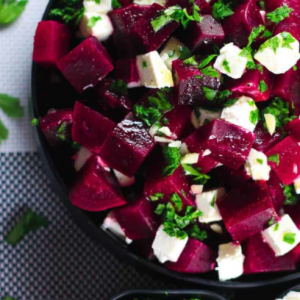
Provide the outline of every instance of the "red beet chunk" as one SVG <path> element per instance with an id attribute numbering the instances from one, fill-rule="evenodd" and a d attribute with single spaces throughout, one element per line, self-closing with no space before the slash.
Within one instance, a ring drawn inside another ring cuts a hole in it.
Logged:
<path id="1" fill-rule="evenodd" d="M 259 69 L 253 70 L 248 70 L 241 78 L 236 80 L 229 78 L 228 79 L 224 88 L 227 89 L 232 93 L 232 97 L 238 98 L 244 96 L 252 98 L 256 102 L 269 100 L 272 88 L 272 81 L 271 74 L 268 70 L 264 68 L 262 73 Z M 267 86 L 267 91 L 262 92 L 260 88 L 260 84 L 263 80 Z"/>
<path id="2" fill-rule="evenodd" d="M 271 148 L 279 142 L 282 138 L 281 136 L 282 136 L 280 132 L 276 132 L 272 135 L 270 135 L 264 127 L 263 123 L 259 122 L 256 127 L 254 132 L 256 135 L 255 142 L 254 140 L 253 148 L 259 151 L 264 152 L 268 151 Z"/>
<path id="3" fill-rule="evenodd" d="M 195 202 L 192 195 L 190 193 L 190 189 L 182 167 L 178 167 L 171 175 L 164 177 L 163 174 L 163 168 L 166 166 L 161 164 L 157 164 L 150 167 L 148 171 L 144 189 L 144 193 L 145 197 L 149 198 L 157 193 L 163 194 L 163 198 L 162 201 L 165 202 L 169 201 L 171 196 L 175 193 L 179 195 L 182 200 L 184 207 L 188 205 L 194 206 Z"/>
<path id="4" fill-rule="evenodd" d="M 65 140 L 71 140 L 71 129 L 73 121 L 73 113 L 71 109 L 65 109 L 57 110 L 53 109 L 48 112 L 45 116 L 41 118 L 39 123 L 42 131 L 51 146 L 56 146 L 60 144 Z"/>
<path id="5" fill-rule="evenodd" d="M 169 22 L 159 30 L 155 32 L 151 24 L 151 21 L 160 15 L 165 9 L 164 7 L 156 3 L 154 3 L 138 21 L 134 26 L 131 33 L 134 39 L 135 45 L 140 53 L 144 53 L 153 51 L 158 49 L 170 36 L 174 30 L 178 27 L 178 23 L 175 21 L 171 21 Z"/>
<path id="6" fill-rule="evenodd" d="M 113 212 L 116 219 L 120 225 L 125 234 L 127 238 L 134 240 L 139 239 L 151 238 L 155 236 L 157 229 L 159 225 L 156 219 L 157 216 L 154 214 L 154 210 L 152 206 L 152 203 L 144 198 L 138 200 L 123 207 L 115 209 Z"/>
<path id="7" fill-rule="evenodd" d="M 183 273 L 205 273 L 214 270 L 216 263 L 216 258 L 217 256 L 215 252 L 206 245 L 200 241 L 190 238 L 185 248 L 176 263 L 168 262 L 165 265 L 165 267 L 171 270 Z"/>
<path id="8" fill-rule="evenodd" d="M 205 174 L 209 172 L 213 169 L 217 167 L 220 163 L 214 159 L 209 155 L 209 156 L 205 156 L 201 158 L 199 156 L 199 161 L 197 162 L 197 166 L 201 168 L 201 173 L 203 173 Z"/>
<path id="9" fill-rule="evenodd" d="M 205 1 L 207 0 L 196 0 L 192 3 L 188 1 L 184 0 L 168 0 L 166 6 L 169 7 L 173 6 L 178 5 L 183 8 L 186 8 L 189 13 L 191 13 L 193 7 L 193 3 L 197 5 L 200 8 L 201 14 L 211 14 L 212 10 L 211 6 Z"/>
<path id="10" fill-rule="evenodd" d="M 33 61 L 43 66 L 48 67 L 56 67 L 56 63 L 63 57 L 67 54 L 69 49 L 71 36 L 69 30 L 65 25 L 55 21 L 42 21 L 38 24 L 34 39 Z"/>
<path id="11" fill-rule="evenodd" d="M 210 101 L 205 98 L 205 94 L 202 87 L 207 87 L 214 90 L 218 90 L 220 86 L 221 75 L 217 78 L 203 75 L 200 70 L 190 65 L 184 64 L 182 60 L 176 60 L 172 62 L 172 67 L 174 75 L 175 95 L 178 105 L 211 105 L 211 101 Z"/>
<path id="12" fill-rule="evenodd" d="M 254 141 L 255 135 L 241 127 L 222 120 L 215 120 L 201 127 L 189 136 L 185 141 L 187 145 L 189 152 L 194 153 L 199 153 L 208 149 L 212 152 L 209 156 L 232 169 L 238 169 L 244 163 L 248 156 Z"/>
<path id="13" fill-rule="evenodd" d="M 276 162 L 269 161 L 269 164 L 273 170 L 284 184 L 289 185 L 294 182 L 294 181 L 300 174 L 300 145 L 295 140 L 290 137 L 288 137 L 283 140 L 277 144 L 267 152 L 267 156 L 269 157 L 273 155 L 279 155 L 279 161 L 278 166 Z"/>
<path id="14" fill-rule="evenodd" d="M 285 200 L 285 196 L 283 190 L 283 188 L 280 180 L 277 176 L 272 170 L 270 173 L 270 177 L 268 183 L 267 182 L 273 201 L 274 207 L 277 212 L 281 209 L 283 205 Z"/>
<path id="15" fill-rule="evenodd" d="M 283 256 L 276 257 L 273 250 L 269 246 L 266 242 L 265 244 L 260 233 L 259 234 L 254 235 L 248 239 L 243 247 L 243 252 L 245 256 L 244 269 L 244 273 L 247 274 L 262 273 L 269 272 L 290 271 L 295 270 L 295 265 L 289 253 Z"/>
<path id="16" fill-rule="evenodd" d="M 105 139 L 115 126 L 115 123 L 110 120 L 99 113 L 85 106 L 79 102 L 76 102 L 74 107 L 73 118 L 74 118 L 72 130 L 72 137 L 74 141 L 87 148 L 91 151 L 98 154 L 101 146 Z"/>
<path id="17" fill-rule="evenodd" d="M 140 86 L 140 78 L 136 63 L 136 58 L 127 58 L 129 59 L 125 59 L 116 61 L 115 72 L 116 78 L 122 80 L 127 83 L 129 88 L 136 87 Z"/>
<path id="18" fill-rule="evenodd" d="M 221 199 L 217 200 L 217 204 L 226 227 L 234 241 L 243 241 L 255 234 L 263 230 L 267 226 L 269 221 L 273 218 L 275 222 L 280 219 L 274 208 L 267 184 L 261 180 L 260 182 L 248 183 L 241 187 L 232 190 Z"/>
<path id="19" fill-rule="evenodd" d="M 101 211 L 126 204 L 125 200 L 119 189 L 118 185 L 111 173 L 105 170 L 102 166 L 101 159 L 96 156 L 92 156 L 83 167 L 78 174 L 77 180 L 71 188 L 69 194 L 70 199 L 72 203 L 82 209 L 89 211 Z"/>
<path id="20" fill-rule="evenodd" d="M 260 26 L 258 25 L 263 25 L 263 20 L 258 7 L 255 0 L 246 0 L 244 3 L 237 7 L 233 15 L 226 20 L 224 24 L 225 38 L 226 42 L 232 42 L 236 45 L 240 47 L 246 46 L 248 42 L 248 38 L 253 29 L 254 28 Z"/>
<path id="21" fill-rule="evenodd" d="M 202 15 L 203 19 L 200 23 L 195 21 L 191 22 L 186 30 L 182 30 L 181 33 L 182 41 L 195 53 L 202 54 L 208 52 L 212 49 L 213 45 L 221 46 L 224 39 L 224 32 L 221 24 L 216 21 L 211 15 Z"/>
<path id="22" fill-rule="evenodd" d="M 56 64 L 63 74 L 78 92 L 81 93 L 88 88 L 95 86 L 98 82 L 102 80 L 107 74 L 113 70 L 113 65 L 108 53 L 102 44 L 94 37 L 89 37 L 91 38 L 86 39 Z"/>
<path id="23" fill-rule="evenodd" d="M 295 119 L 290 122 L 289 122 L 285 128 L 290 134 L 291 138 L 292 137 L 299 142 L 300 140 L 300 119 Z"/>
<path id="24" fill-rule="evenodd" d="M 153 138 L 149 135 L 148 131 L 144 126 L 142 122 L 133 118 L 127 118 L 121 122 L 115 128 L 108 136 L 104 142 L 99 154 L 106 162 L 109 166 L 130 177 L 134 175 L 144 160 L 155 145 Z"/>
<path id="25" fill-rule="evenodd" d="M 110 18 L 113 24 L 114 30 L 113 36 L 115 45 L 118 51 L 118 55 L 121 57 L 131 57 L 136 56 L 137 52 L 135 48 L 135 45 L 130 34 L 132 27 L 142 18 L 144 14 L 149 8 L 149 6 L 142 6 L 133 4 L 119 9 L 116 9 L 109 13 Z"/>

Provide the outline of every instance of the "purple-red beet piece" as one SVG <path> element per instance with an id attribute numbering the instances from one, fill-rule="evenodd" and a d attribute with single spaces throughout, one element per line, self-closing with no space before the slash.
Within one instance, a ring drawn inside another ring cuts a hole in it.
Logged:
<path id="1" fill-rule="evenodd" d="M 224 32 L 221 24 L 214 19 L 211 15 L 202 15 L 203 18 L 201 22 L 191 21 L 186 30 L 183 29 L 180 33 L 181 38 L 183 42 L 187 45 L 187 47 L 191 49 L 193 53 L 202 54 L 211 51 L 214 45 L 221 46 L 224 39 Z"/>
<path id="2" fill-rule="evenodd" d="M 129 59 L 125 59 L 116 61 L 115 70 L 116 79 L 122 80 L 127 83 L 129 88 L 136 87 L 140 86 L 140 78 L 136 62 L 136 58 L 127 58 Z"/>
<path id="3" fill-rule="evenodd" d="M 104 169 L 101 162 L 100 158 L 96 156 L 92 156 L 83 167 L 78 174 L 78 178 L 74 184 L 71 188 L 69 194 L 70 199 L 73 205 L 77 206 L 82 209 L 89 211 L 101 211 L 126 204 L 125 200 L 119 189 L 118 185 L 111 173 Z"/>
<path id="4" fill-rule="evenodd" d="M 176 263 L 168 262 L 165 265 L 165 267 L 171 270 L 183 273 L 205 273 L 214 270 L 216 263 L 216 259 L 217 255 L 214 251 L 202 242 L 194 239 L 190 238 L 187 244 L 179 258 Z"/>
<path id="5" fill-rule="evenodd" d="M 278 212 L 282 207 L 286 198 L 284 194 L 283 187 L 281 181 L 273 171 L 271 171 L 269 181 L 267 182 L 273 202 L 275 210 Z"/>
<path id="6" fill-rule="evenodd" d="M 216 202 L 225 225 L 232 237 L 234 241 L 243 241 L 255 234 L 261 231 L 268 226 L 268 222 L 272 219 L 276 222 L 279 218 L 274 208 L 273 203 L 267 184 L 261 180 L 253 183 L 248 183 L 241 187 L 232 190 Z"/>
<path id="7" fill-rule="evenodd" d="M 295 264 L 292 259 L 291 255 L 289 253 L 283 256 L 276 257 L 273 250 L 269 246 L 266 242 L 265 244 L 260 233 L 257 234 L 252 236 L 247 240 L 243 246 L 243 252 L 245 256 L 244 267 L 244 273 L 247 274 L 262 273 L 269 272 L 290 271 L 295 270 Z"/>
<path id="8" fill-rule="evenodd" d="M 80 94 L 85 90 L 94 86 L 105 77 L 108 73 L 112 71 L 114 67 L 107 51 L 103 45 L 94 37 L 91 37 L 86 39 L 79 45 L 70 52 L 62 59 L 56 64 L 60 70 L 67 79 Z"/>
<path id="9" fill-rule="evenodd" d="M 133 37 L 135 45 L 137 48 L 139 53 L 144 53 L 153 51 L 158 49 L 170 36 L 174 30 L 178 27 L 178 23 L 175 21 L 170 21 L 164 26 L 156 32 L 154 30 L 150 22 L 161 15 L 160 14 L 166 9 L 164 7 L 156 3 L 154 3 L 145 13 L 142 18 L 139 19 L 133 27 L 131 33 Z"/>
<path id="10" fill-rule="evenodd" d="M 105 139 L 115 126 L 115 123 L 110 120 L 99 113 L 90 108 L 85 106 L 79 102 L 76 102 L 74 107 L 73 116 L 72 137 L 74 141 L 83 146 L 87 148 L 94 153 L 98 154 L 101 146 Z"/>
<path id="11" fill-rule="evenodd" d="M 41 129 L 47 140 L 51 146 L 56 146 L 60 144 L 65 140 L 71 140 L 71 129 L 73 121 L 73 114 L 72 109 L 63 109 L 59 110 L 51 109 L 45 116 L 40 119 L 39 124 Z"/>
<path id="12" fill-rule="evenodd" d="M 220 73 L 218 78 L 203 75 L 199 69 L 193 66 L 186 64 L 184 64 L 183 60 L 176 60 L 172 62 L 172 67 L 174 75 L 175 95 L 178 105 L 211 105 L 211 101 L 207 100 L 205 97 L 204 87 L 214 90 L 218 90 L 220 86 L 221 82 L 221 78 Z"/>
<path id="13" fill-rule="evenodd" d="M 182 200 L 183 204 L 183 209 L 188 205 L 195 206 L 195 201 L 191 195 L 189 186 L 184 172 L 182 167 L 180 165 L 170 176 L 163 176 L 163 170 L 166 164 L 157 164 L 149 167 L 145 184 L 144 189 L 144 196 L 150 199 L 151 196 L 153 196 L 157 193 L 163 194 L 161 201 L 165 202 L 170 201 L 170 197 L 175 193 L 179 195 Z"/>
<path id="14" fill-rule="evenodd" d="M 155 145 L 153 138 L 149 135 L 148 131 L 144 126 L 142 122 L 132 117 L 125 119 L 115 127 L 113 131 L 108 136 L 104 142 L 100 151 L 100 155 L 109 166 L 130 177 L 134 175 L 144 160 Z"/>
<path id="15" fill-rule="evenodd" d="M 67 54 L 69 49 L 71 36 L 69 29 L 65 25 L 55 21 L 41 21 L 38 25 L 35 33 L 34 42 L 33 61 L 43 66 L 52 68 L 56 67 L 56 63 Z"/>
<path id="16" fill-rule="evenodd" d="M 233 169 L 238 169 L 244 163 L 248 156 L 255 138 L 254 134 L 240 127 L 225 121 L 217 119 L 201 127 L 189 136 L 185 141 L 187 145 L 189 152 L 194 153 L 200 153 L 206 150 L 210 150 L 211 152 L 210 156 L 221 163 Z"/>
<path id="17" fill-rule="evenodd" d="M 300 142 L 300 119 L 294 119 L 286 125 L 285 130 L 287 130 L 290 134 L 291 138 L 292 137 L 299 142 Z"/>
<path id="18" fill-rule="evenodd" d="M 201 168 L 201 173 L 203 173 L 205 174 L 209 172 L 213 169 L 217 167 L 220 163 L 214 159 L 213 159 L 210 155 L 202 157 L 200 156 L 198 161 L 196 165 Z"/>
<path id="19" fill-rule="evenodd" d="M 248 42 L 248 38 L 253 29 L 254 28 L 260 26 L 258 25 L 263 25 L 263 20 L 258 7 L 256 0 L 245 0 L 244 3 L 237 7 L 233 14 L 226 20 L 223 27 L 225 32 L 225 39 L 226 43 L 231 42 L 240 47 L 246 46 Z"/>
<path id="20" fill-rule="evenodd" d="M 288 136 L 268 151 L 266 155 L 270 158 L 270 156 L 274 157 L 278 157 L 278 162 L 274 161 L 269 161 L 269 164 L 273 170 L 284 184 L 289 185 L 294 182 L 294 181 L 300 174 L 300 145 L 292 137 Z"/>
<path id="21" fill-rule="evenodd" d="M 196 4 L 200 9 L 201 14 L 211 14 L 212 10 L 211 6 L 205 1 L 207 0 L 196 0 L 192 2 L 184 0 L 168 0 L 166 6 L 169 7 L 173 6 L 178 5 L 183 8 L 186 8 L 189 13 L 191 14 L 193 8 L 193 4 Z"/>
<path id="22" fill-rule="evenodd" d="M 154 213 L 154 208 L 152 207 L 152 203 L 144 198 L 142 198 L 124 206 L 113 210 L 116 219 L 120 225 L 125 234 L 127 238 L 134 240 L 140 239 L 151 238 L 155 236 L 159 224 L 157 221 L 157 217 Z"/>

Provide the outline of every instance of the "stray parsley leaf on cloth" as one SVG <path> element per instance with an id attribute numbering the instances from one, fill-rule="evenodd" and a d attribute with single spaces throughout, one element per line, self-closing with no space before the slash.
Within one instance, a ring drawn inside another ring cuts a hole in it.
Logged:
<path id="1" fill-rule="evenodd" d="M 283 4 L 283 6 L 278 8 L 272 12 L 266 14 L 267 19 L 276 24 L 277 24 L 286 18 L 289 17 L 290 13 L 294 10 L 290 8 L 285 4 Z"/>
<path id="2" fill-rule="evenodd" d="M 4 238 L 7 243 L 13 246 L 15 246 L 29 233 L 37 230 L 42 227 L 46 227 L 48 226 L 48 222 L 45 217 L 41 216 L 29 209 L 28 209 L 19 220 L 13 227 L 9 232 L 5 238 Z"/>
<path id="3" fill-rule="evenodd" d="M 26 7 L 28 0 L 19 0 L 21 1 L 15 0 L 1 0 L 0 3 L 0 25 L 5 25 L 13 22 L 22 14 Z"/>

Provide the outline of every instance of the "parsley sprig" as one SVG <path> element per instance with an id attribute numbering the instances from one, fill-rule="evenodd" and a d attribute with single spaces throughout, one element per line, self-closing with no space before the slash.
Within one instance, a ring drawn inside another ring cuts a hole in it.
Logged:
<path id="1" fill-rule="evenodd" d="M 225 4 L 223 0 L 218 0 L 213 6 L 212 14 L 215 19 L 223 19 L 230 16 L 234 13 L 230 7 L 232 5 L 229 3 Z"/>
<path id="2" fill-rule="evenodd" d="M 287 205 L 296 205 L 298 202 L 298 197 L 296 196 L 295 189 L 293 185 L 284 185 L 284 189 L 283 191 L 285 196 L 285 200 L 284 204 Z"/>
<path id="3" fill-rule="evenodd" d="M 28 0 L 0 0 L 0 25 L 5 25 L 13 22 L 22 14 L 26 7 Z"/>
<path id="4" fill-rule="evenodd" d="M 167 165 L 163 170 L 163 176 L 165 177 L 173 174 L 176 169 L 178 168 L 180 164 L 181 156 L 179 148 L 175 147 L 169 147 L 167 146 L 163 148 L 163 154 Z"/>
<path id="5" fill-rule="evenodd" d="M 276 9 L 272 12 L 271 12 L 266 15 L 267 19 L 276 24 L 277 24 L 286 18 L 289 17 L 290 13 L 293 12 L 293 9 L 289 8 L 286 4 L 283 4 L 283 6 Z"/>
<path id="6" fill-rule="evenodd" d="M 210 178 L 210 176 L 206 174 L 201 173 L 201 169 L 197 167 L 195 168 L 190 165 L 184 164 L 182 164 L 183 170 L 184 168 L 185 173 L 187 176 L 191 176 L 193 180 L 195 183 L 203 185 L 207 183 L 207 182 Z"/>

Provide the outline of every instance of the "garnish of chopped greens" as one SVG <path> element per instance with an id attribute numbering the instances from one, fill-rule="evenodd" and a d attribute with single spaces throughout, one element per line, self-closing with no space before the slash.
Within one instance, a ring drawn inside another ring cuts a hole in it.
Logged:
<path id="1" fill-rule="evenodd" d="M 231 5 L 231 3 L 227 3 L 223 0 L 218 0 L 215 4 L 214 2 L 212 14 L 215 19 L 225 19 L 225 18 L 230 16 L 234 13 L 230 7 Z"/>
<path id="2" fill-rule="evenodd" d="M 293 9 L 289 8 L 286 4 L 283 4 L 283 6 L 278 8 L 272 12 L 268 13 L 267 14 L 266 16 L 268 20 L 277 24 L 286 18 L 288 18 L 289 17 L 291 12 L 293 12 Z"/>
<path id="3" fill-rule="evenodd" d="M 11 23 L 17 20 L 23 12 L 25 9 L 28 2 L 28 0 L 1 0 L 0 3 L 0 25 L 6 25 Z"/>
<path id="4" fill-rule="evenodd" d="M 163 150 L 163 154 L 167 165 L 163 170 L 163 176 L 165 176 L 165 177 L 173 174 L 174 172 L 180 165 L 181 156 L 179 148 L 175 147 L 165 147 Z"/>

